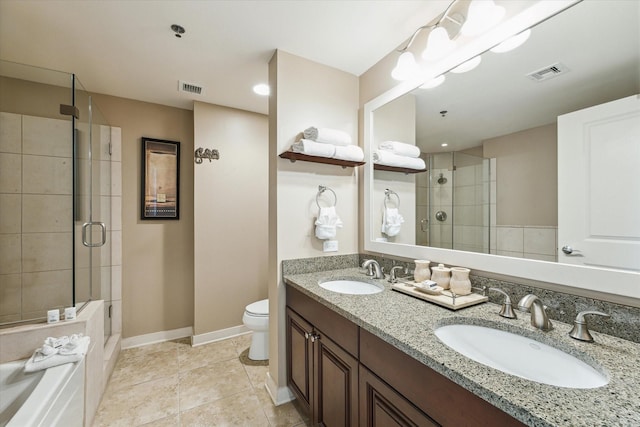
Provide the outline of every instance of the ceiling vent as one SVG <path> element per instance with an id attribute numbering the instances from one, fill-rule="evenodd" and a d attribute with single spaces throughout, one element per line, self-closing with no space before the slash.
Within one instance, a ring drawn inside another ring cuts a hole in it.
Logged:
<path id="1" fill-rule="evenodd" d="M 554 64 L 528 74 L 527 73 L 527 77 L 535 81 L 540 82 L 550 79 L 570 71 L 568 67 L 561 63 L 556 63 Z"/>
<path id="2" fill-rule="evenodd" d="M 200 85 L 195 84 L 180 80 L 178 83 L 178 91 L 181 92 L 190 93 L 200 95 L 204 94 L 203 93 L 203 87 Z"/>

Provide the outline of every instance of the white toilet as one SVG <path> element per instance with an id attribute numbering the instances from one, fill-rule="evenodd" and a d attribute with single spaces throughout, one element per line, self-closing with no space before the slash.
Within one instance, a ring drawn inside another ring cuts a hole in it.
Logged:
<path id="1" fill-rule="evenodd" d="M 269 360 L 269 341 L 268 337 L 269 321 L 269 312 L 268 299 L 264 299 L 253 303 L 246 306 L 243 318 L 244 325 L 253 332 L 251 345 L 249 351 L 249 359 L 254 360 Z"/>

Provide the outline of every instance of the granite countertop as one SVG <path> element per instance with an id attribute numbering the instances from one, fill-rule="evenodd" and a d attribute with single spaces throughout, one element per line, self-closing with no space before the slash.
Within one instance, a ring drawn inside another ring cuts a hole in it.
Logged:
<path id="1" fill-rule="evenodd" d="M 284 282 L 353 322 L 526 424 L 533 426 L 640 426 L 640 344 L 592 331 L 594 343 L 581 342 L 568 337 L 571 325 L 553 321 L 554 329 L 548 332 L 539 331 L 530 325 L 530 314 L 518 312 L 518 319 L 506 319 L 499 316 L 500 306 L 489 302 L 454 311 L 392 290 L 388 281 L 368 279 L 358 267 L 305 274 L 286 275 Z M 483 325 L 517 333 L 550 345 L 573 355 L 593 366 L 609 377 L 609 384 L 593 389 L 573 389 L 546 385 L 510 375 L 471 360 L 446 346 L 433 334 L 436 327 L 452 323 L 463 323 Z M 381 293 L 369 295 L 345 295 L 322 289 L 318 283 L 335 279 L 356 279 L 382 284 L 386 289 Z"/>

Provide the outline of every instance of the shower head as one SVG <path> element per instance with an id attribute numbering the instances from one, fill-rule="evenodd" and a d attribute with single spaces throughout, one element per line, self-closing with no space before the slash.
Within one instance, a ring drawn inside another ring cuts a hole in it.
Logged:
<path id="1" fill-rule="evenodd" d="M 448 178 L 444 177 L 443 173 L 440 173 L 439 176 L 438 180 L 437 178 L 437 183 L 442 185 L 443 184 L 447 183 L 447 179 Z"/>

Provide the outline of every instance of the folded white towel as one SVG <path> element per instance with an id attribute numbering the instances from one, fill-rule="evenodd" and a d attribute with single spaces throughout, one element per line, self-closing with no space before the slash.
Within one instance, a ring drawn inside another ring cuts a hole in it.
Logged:
<path id="1" fill-rule="evenodd" d="M 306 139 L 302 139 L 292 145 L 292 151 L 309 155 L 323 157 L 332 158 L 335 153 L 335 146 L 330 144 L 325 144 Z"/>
<path id="2" fill-rule="evenodd" d="M 421 153 L 419 147 L 414 145 L 397 141 L 385 141 L 379 144 L 379 149 L 393 152 L 395 154 L 415 158 L 419 157 Z"/>
<path id="3" fill-rule="evenodd" d="M 423 159 L 403 156 L 398 155 L 386 150 L 378 150 L 373 153 L 373 159 L 374 163 L 390 166 L 398 167 L 402 167 L 412 169 L 421 170 L 426 169 L 426 165 Z"/>
<path id="4" fill-rule="evenodd" d="M 385 208 L 383 214 L 382 228 L 382 232 L 391 237 L 398 235 L 401 229 L 401 224 L 404 223 L 404 219 L 399 212 L 397 208 Z"/>
<path id="5" fill-rule="evenodd" d="M 352 140 L 349 134 L 340 130 L 324 128 L 309 127 L 303 131 L 303 134 L 306 139 L 310 139 L 320 143 L 324 143 L 342 146 L 350 145 L 352 144 Z"/>
<path id="6" fill-rule="evenodd" d="M 64 346 L 74 346 L 66 350 L 69 352 L 62 355 L 60 349 L 55 353 L 43 358 L 42 348 L 37 349 L 31 357 L 25 364 L 24 371 L 28 373 L 33 372 L 68 363 L 74 363 L 82 360 L 88 350 L 90 339 L 89 337 L 78 335 L 74 345 L 74 343 L 70 341 Z"/>
<path id="7" fill-rule="evenodd" d="M 349 145 L 345 146 L 335 146 L 335 153 L 333 158 L 344 160 L 360 162 L 364 160 L 364 152 L 359 146 L 355 145 Z"/>
<path id="8" fill-rule="evenodd" d="M 320 207 L 318 217 L 315 223 L 315 234 L 317 238 L 322 240 L 334 238 L 336 235 L 337 228 L 341 228 L 343 224 L 336 212 L 334 205 L 330 207 Z"/>

